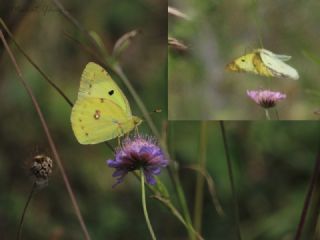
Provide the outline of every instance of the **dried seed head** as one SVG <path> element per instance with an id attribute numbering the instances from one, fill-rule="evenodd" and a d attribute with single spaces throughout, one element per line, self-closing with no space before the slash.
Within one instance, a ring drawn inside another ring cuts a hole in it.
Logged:
<path id="1" fill-rule="evenodd" d="M 33 157 L 33 162 L 30 168 L 31 173 L 32 173 L 36 180 L 36 183 L 38 186 L 42 186 L 47 185 L 48 179 L 48 178 L 52 172 L 53 163 L 52 159 L 47 156 L 43 154 L 40 154 Z"/>

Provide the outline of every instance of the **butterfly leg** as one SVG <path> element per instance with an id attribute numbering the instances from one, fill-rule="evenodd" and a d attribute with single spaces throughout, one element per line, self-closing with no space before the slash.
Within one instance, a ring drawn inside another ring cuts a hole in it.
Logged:
<path id="1" fill-rule="evenodd" d="M 135 134 L 139 137 L 140 136 L 138 127 L 139 126 L 135 125 Z"/>

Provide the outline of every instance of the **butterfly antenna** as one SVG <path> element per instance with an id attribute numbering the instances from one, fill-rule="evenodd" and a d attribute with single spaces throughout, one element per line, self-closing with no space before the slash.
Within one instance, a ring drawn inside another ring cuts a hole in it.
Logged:
<path id="1" fill-rule="evenodd" d="M 154 115 L 155 114 L 162 113 L 162 109 L 161 108 L 157 108 L 152 111 L 148 112 L 150 116 Z M 143 121 L 146 121 L 145 118 L 141 117 L 142 122 Z"/>

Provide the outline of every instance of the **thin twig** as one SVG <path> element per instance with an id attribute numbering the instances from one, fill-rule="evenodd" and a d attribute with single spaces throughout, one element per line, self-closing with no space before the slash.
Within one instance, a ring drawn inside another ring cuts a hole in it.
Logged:
<path id="1" fill-rule="evenodd" d="M 304 204 L 300 218 L 300 219 L 296 233 L 294 239 L 297 240 L 301 239 L 301 237 L 303 229 L 308 211 L 311 200 L 312 195 L 315 185 L 317 176 L 320 174 L 320 151 L 318 151 L 315 164 L 313 173 L 310 179 L 310 183 L 309 186 L 305 199 Z"/>
<path id="2" fill-rule="evenodd" d="M 232 195 L 233 199 L 234 211 L 236 226 L 237 238 L 240 240 L 241 240 L 241 234 L 239 220 L 239 212 L 238 205 L 237 194 L 235 188 L 234 180 L 233 176 L 232 163 L 230 158 L 227 140 L 223 121 L 219 121 L 222 135 L 223 139 L 224 148 L 227 162 L 228 168 L 228 175 L 230 180 Z"/>
<path id="3" fill-rule="evenodd" d="M 89 235 L 88 231 L 84 222 L 76 199 L 70 184 L 64 168 L 62 162 L 58 153 L 54 142 L 52 138 L 48 127 L 41 110 L 37 101 L 30 87 L 24 78 L 20 69 L 4 37 L 2 30 L 0 28 L 0 38 L 1 38 L 6 50 L 7 51 L 14 66 L 21 82 L 23 86 L 26 90 L 31 99 L 37 113 L 47 138 L 49 144 L 55 159 L 56 159 L 58 166 L 60 170 L 66 187 L 70 197 L 77 217 L 84 235 L 85 239 L 89 240 L 91 239 Z"/>
<path id="4" fill-rule="evenodd" d="M 24 208 L 22 214 L 20 221 L 18 230 L 17 235 L 17 240 L 20 240 L 21 238 L 22 229 L 23 225 L 24 219 L 26 212 L 27 209 L 34 193 L 36 188 L 36 183 L 34 182 L 32 186 L 31 190 L 28 197 Z"/>

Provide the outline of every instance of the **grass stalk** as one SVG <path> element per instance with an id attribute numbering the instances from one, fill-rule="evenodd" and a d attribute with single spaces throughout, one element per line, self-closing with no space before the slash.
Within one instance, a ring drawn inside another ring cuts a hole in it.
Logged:
<path id="1" fill-rule="evenodd" d="M 239 217 L 238 201 L 237 194 L 235 189 L 234 176 L 232 168 L 232 163 L 230 157 L 229 151 L 228 144 L 225 131 L 224 123 L 223 121 L 219 121 L 221 131 L 223 140 L 223 142 L 228 169 L 228 174 L 230 182 L 232 194 L 233 202 L 234 213 L 235 223 L 235 227 L 237 238 L 239 240 L 241 240 L 240 222 Z"/>
<path id="2" fill-rule="evenodd" d="M 300 240 L 302 234 L 306 219 L 309 207 L 311 202 L 311 198 L 315 187 L 316 185 L 316 181 L 317 177 L 320 173 L 320 151 L 318 151 L 315 164 L 312 175 L 310 179 L 310 181 L 308 189 L 306 194 L 303 208 L 301 214 L 299 222 L 294 239 L 295 240 Z"/>
<path id="3" fill-rule="evenodd" d="M 203 191 L 205 182 L 205 178 L 204 177 L 201 173 L 197 173 L 196 182 L 195 196 L 194 213 L 194 226 L 195 230 L 201 234 L 202 219 L 203 207 Z M 200 169 L 205 169 L 206 167 L 206 162 L 207 140 L 207 123 L 206 121 L 202 121 L 201 123 L 200 138 L 199 160 L 198 164 Z"/>

